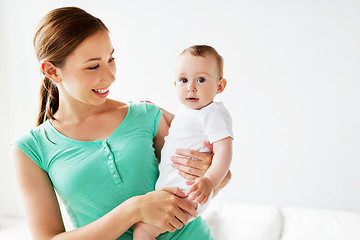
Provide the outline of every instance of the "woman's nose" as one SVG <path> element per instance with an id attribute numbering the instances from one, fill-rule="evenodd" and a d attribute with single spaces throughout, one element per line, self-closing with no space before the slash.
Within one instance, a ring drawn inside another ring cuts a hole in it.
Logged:
<path id="1" fill-rule="evenodd" d="M 106 70 L 105 74 L 104 72 L 104 80 L 108 81 L 106 82 L 111 82 L 111 83 L 115 81 L 115 79 L 116 69 L 111 69 L 113 68 L 109 67 Z"/>

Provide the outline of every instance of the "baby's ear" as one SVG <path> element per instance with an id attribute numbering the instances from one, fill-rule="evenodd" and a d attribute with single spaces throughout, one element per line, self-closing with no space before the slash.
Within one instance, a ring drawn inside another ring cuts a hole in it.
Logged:
<path id="1" fill-rule="evenodd" d="M 227 83 L 226 79 L 222 78 L 219 80 L 217 94 L 221 93 L 225 88 L 227 84 Z"/>

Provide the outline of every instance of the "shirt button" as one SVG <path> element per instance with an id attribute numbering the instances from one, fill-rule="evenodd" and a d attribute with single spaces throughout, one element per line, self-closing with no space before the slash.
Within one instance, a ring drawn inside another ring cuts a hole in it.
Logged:
<path id="1" fill-rule="evenodd" d="M 117 176 L 117 174 L 112 175 L 116 178 Z"/>
<path id="2" fill-rule="evenodd" d="M 107 148 L 105 148 L 105 151 L 108 152 L 110 150 Z"/>
<path id="3" fill-rule="evenodd" d="M 110 164 L 110 168 L 114 168 L 114 165 L 112 164 Z"/>
<path id="4" fill-rule="evenodd" d="M 108 159 L 112 159 L 112 156 L 109 156 Z"/>

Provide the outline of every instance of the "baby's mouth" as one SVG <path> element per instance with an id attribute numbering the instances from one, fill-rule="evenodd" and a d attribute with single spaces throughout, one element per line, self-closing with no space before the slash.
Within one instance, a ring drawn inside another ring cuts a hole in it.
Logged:
<path id="1" fill-rule="evenodd" d="M 195 102 L 199 100 L 199 98 L 191 97 L 186 98 L 186 100 L 190 102 Z"/>

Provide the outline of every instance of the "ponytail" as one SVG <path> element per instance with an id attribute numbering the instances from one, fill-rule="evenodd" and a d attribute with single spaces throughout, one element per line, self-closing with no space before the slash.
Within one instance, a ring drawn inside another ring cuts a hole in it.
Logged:
<path id="1" fill-rule="evenodd" d="M 45 76 L 42 83 L 40 91 L 40 109 L 37 122 L 37 126 L 38 126 L 43 123 L 48 119 L 55 119 L 54 115 L 57 111 L 59 107 L 59 95 L 57 87 L 49 78 Z"/>

